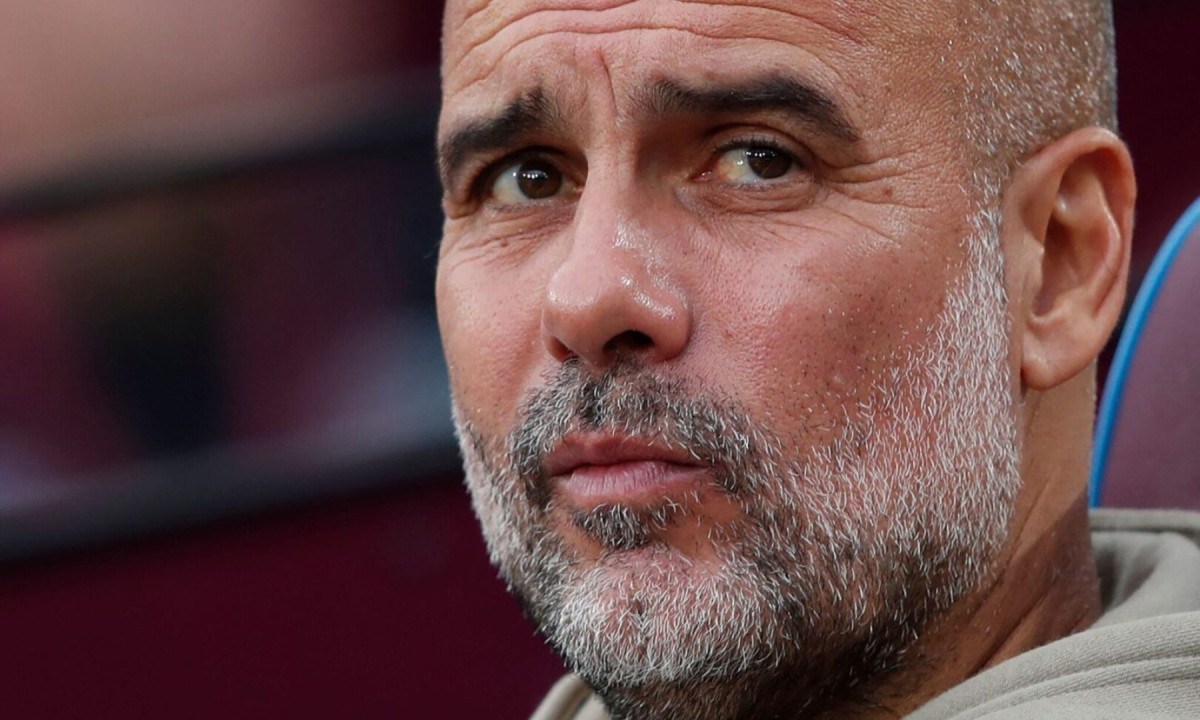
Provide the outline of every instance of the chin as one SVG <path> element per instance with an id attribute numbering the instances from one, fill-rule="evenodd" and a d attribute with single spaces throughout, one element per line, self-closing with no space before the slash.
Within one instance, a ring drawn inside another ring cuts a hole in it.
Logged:
<path id="1" fill-rule="evenodd" d="M 650 546 L 608 557 L 581 569 L 566 585 L 558 611 L 547 627 L 549 638 L 576 671 L 597 684 L 630 687 L 722 680 L 747 672 L 768 654 L 772 639 L 763 631 L 767 604 L 746 574 L 711 562 L 697 563 L 672 547 Z"/>

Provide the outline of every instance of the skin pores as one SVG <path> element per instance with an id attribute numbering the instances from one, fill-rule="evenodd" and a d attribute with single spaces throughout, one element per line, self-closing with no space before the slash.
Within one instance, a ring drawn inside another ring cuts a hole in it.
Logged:
<path id="1" fill-rule="evenodd" d="M 982 581 L 1005 535 L 1018 478 L 1009 339 L 995 218 L 979 206 L 954 142 L 928 111 L 938 95 L 898 92 L 930 81 L 915 67 L 888 65 L 842 4 L 791 9 L 630 3 L 605 13 L 499 4 L 472 13 L 449 10 L 441 133 L 447 219 L 438 270 L 438 305 L 470 487 L 493 557 L 548 637 L 619 717 L 731 717 L 748 712 L 739 696 L 796 710 L 870 694 L 872 680 L 897 667 L 920 627 Z"/>

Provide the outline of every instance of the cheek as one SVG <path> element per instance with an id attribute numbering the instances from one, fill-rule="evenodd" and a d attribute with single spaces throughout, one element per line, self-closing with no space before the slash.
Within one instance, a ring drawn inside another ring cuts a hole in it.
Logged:
<path id="1" fill-rule="evenodd" d="M 761 407 L 749 409 L 756 414 L 770 414 L 779 429 L 790 428 L 818 443 L 827 441 L 881 389 L 896 383 L 896 373 L 910 352 L 926 342 L 944 298 L 932 289 L 945 286 L 939 278 L 922 277 L 920 282 L 904 280 L 917 277 L 921 262 L 897 252 L 880 251 L 866 257 L 845 252 L 823 252 L 789 260 L 756 259 L 752 276 L 724 292 L 725 302 L 710 305 L 708 324 L 719 347 L 707 356 L 718 359 L 723 369 L 711 368 L 705 374 L 721 387 L 731 378 L 744 402 L 756 397 Z"/>
<path id="2" fill-rule="evenodd" d="M 470 421 L 487 436 L 498 438 L 507 434 L 515 419 L 517 406 L 529 382 L 530 357 L 540 346 L 540 318 L 534 284 L 496 271 L 482 263 L 452 263 L 443 261 L 438 270 L 437 289 L 438 320 L 454 398 L 463 419 Z"/>

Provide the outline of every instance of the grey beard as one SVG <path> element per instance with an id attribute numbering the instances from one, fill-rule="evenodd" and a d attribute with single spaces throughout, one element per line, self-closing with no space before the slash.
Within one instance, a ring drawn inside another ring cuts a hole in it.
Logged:
<path id="1" fill-rule="evenodd" d="M 894 364 L 887 382 L 881 380 L 829 443 L 813 447 L 807 437 L 782 438 L 751 419 L 733 400 L 700 395 L 628 362 L 595 377 L 574 361 L 563 365 L 554 381 L 524 403 L 518 428 L 503 442 L 483 437 L 455 410 L 470 489 L 494 561 L 548 641 L 603 699 L 616 719 L 810 717 L 823 709 L 870 702 L 881 683 L 915 660 L 906 654 L 928 620 L 952 606 L 982 581 L 1002 544 L 1019 480 L 1016 429 L 1007 404 L 1003 299 L 996 268 L 980 263 L 950 297 L 933 346 Z M 690 520 L 686 506 L 640 510 L 613 505 L 588 512 L 563 513 L 541 466 L 544 457 L 567 433 L 583 429 L 640 436 L 683 451 L 712 468 L 711 488 L 741 508 L 743 518 L 711 532 L 717 561 L 697 562 L 660 540 L 662 528 Z M 607 550 L 602 560 L 584 564 L 552 528 L 556 512 Z M 888 435 L 879 435 L 876 410 L 894 418 Z"/>
<path id="2" fill-rule="evenodd" d="M 644 509 L 635 509 L 620 505 L 607 505 L 588 511 L 574 510 L 569 513 L 571 523 L 604 547 L 615 551 L 641 548 L 651 543 L 657 534 L 687 515 L 686 505 L 671 501 L 665 501 Z"/>

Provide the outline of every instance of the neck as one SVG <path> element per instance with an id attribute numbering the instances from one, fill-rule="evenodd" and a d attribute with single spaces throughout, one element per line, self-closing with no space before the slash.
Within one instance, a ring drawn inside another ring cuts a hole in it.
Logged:
<path id="1" fill-rule="evenodd" d="M 1086 392 L 1075 392 L 1073 402 L 1032 393 L 1025 403 L 1026 438 L 1038 438 L 1026 443 L 1022 487 L 1013 516 L 1008 543 L 994 565 L 993 572 L 977 592 L 927 628 L 910 652 L 904 668 L 881 688 L 879 704 L 854 716 L 865 719 L 902 717 L 938 695 L 986 669 L 1018 655 L 1089 627 L 1101 613 L 1098 577 L 1090 537 L 1085 479 L 1090 451 L 1090 427 L 1072 413 L 1091 410 Z M 1052 392 L 1067 394 L 1074 388 L 1064 386 Z M 1087 377 L 1071 381 L 1085 385 Z"/>
<path id="2" fill-rule="evenodd" d="M 877 697 L 885 698 L 876 707 L 855 717 L 868 718 L 901 718 L 929 700 L 986 669 L 1018 655 L 1089 627 L 1101 613 L 1099 588 L 1089 535 L 1085 497 L 1081 499 L 1029 544 L 1022 543 L 1000 563 L 984 592 L 956 609 L 926 630 L 918 644 L 910 650 L 905 670 L 887 683 Z"/>

